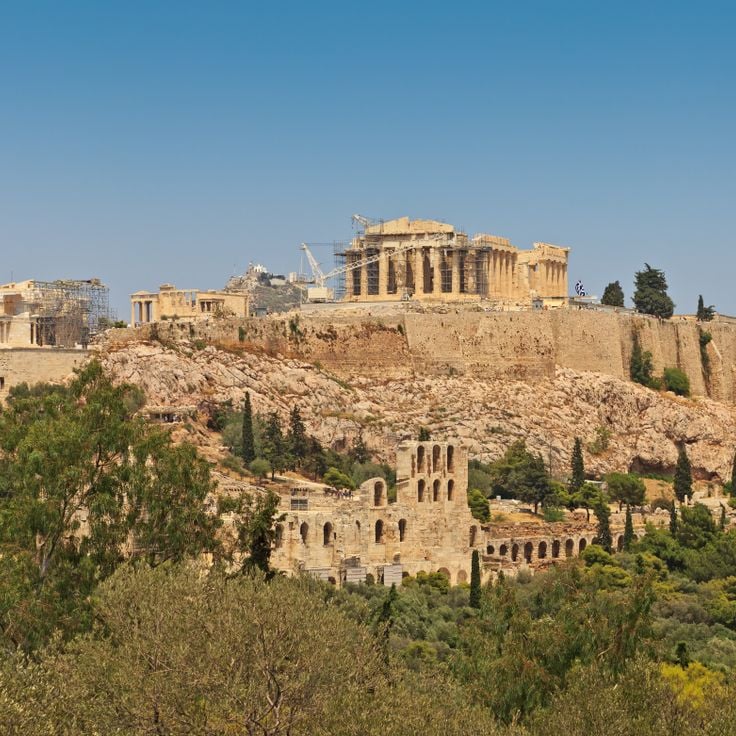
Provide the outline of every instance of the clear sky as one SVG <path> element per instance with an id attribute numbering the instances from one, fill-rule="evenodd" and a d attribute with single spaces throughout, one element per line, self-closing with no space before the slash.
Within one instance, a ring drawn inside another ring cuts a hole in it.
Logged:
<path id="1" fill-rule="evenodd" d="M 352 212 L 384 219 L 404 215 L 442 219 L 465 229 L 505 236 L 521 248 L 544 240 L 572 247 L 570 282 L 580 279 L 599 297 L 606 282 L 619 278 L 629 301 L 633 274 L 645 261 L 665 270 L 678 311 L 694 312 L 698 293 L 724 313 L 736 314 L 734 217 L 736 157 L 736 5 L 725 2 L 402 2 L 186 2 L 98 2 L 6 0 L 0 3 L 0 280 L 101 277 L 110 286 L 113 305 L 127 319 L 129 292 L 171 282 L 181 287 L 218 288 L 253 260 L 279 272 L 298 270 L 300 242 L 349 239 Z"/>

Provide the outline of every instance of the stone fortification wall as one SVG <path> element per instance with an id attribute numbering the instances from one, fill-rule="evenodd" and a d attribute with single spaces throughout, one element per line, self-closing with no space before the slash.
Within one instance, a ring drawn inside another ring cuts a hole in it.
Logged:
<path id="1" fill-rule="evenodd" d="M 217 343 L 237 349 L 258 351 L 313 362 L 341 376 L 360 375 L 393 379 L 409 375 L 470 375 L 535 382 L 553 377 L 556 367 L 582 371 L 592 371 L 627 381 L 634 334 L 638 334 L 642 349 L 652 353 L 655 373 L 660 375 L 665 367 L 679 367 L 689 376 L 693 396 L 707 396 L 726 403 L 736 403 L 736 324 L 716 320 L 701 326 L 686 318 L 666 321 L 640 315 L 607 313 L 590 310 L 557 310 L 546 312 L 487 312 L 457 309 L 434 312 L 396 314 L 376 316 L 325 311 L 311 314 L 291 314 L 263 319 L 235 320 L 214 320 L 198 325 L 164 322 L 134 332 L 122 330 L 109 339 L 122 341 L 149 337 L 163 341 L 182 338 Z M 706 348 L 708 362 L 704 367 L 700 347 L 700 330 L 709 332 L 713 338 Z"/>
<path id="2" fill-rule="evenodd" d="M 11 387 L 24 382 L 31 384 L 41 382 L 59 382 L 68 376 L 87 359 L 88 351 L 75 349 L 39 348 L 0 349 L 0 400 L 4 399 Z"/>

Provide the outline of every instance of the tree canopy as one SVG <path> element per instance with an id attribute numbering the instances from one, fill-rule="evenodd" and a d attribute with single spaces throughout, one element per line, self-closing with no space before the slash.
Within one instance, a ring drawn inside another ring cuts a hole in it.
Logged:
<path id="1" fill-rule="evenodd" d="M 633 300 L 637 310 L 642 313 L 669 319 L 674 312 L 674 304 L 667 292 L 667 282 L 663 271 L 652 267 L 645 263 L 643 270 L 636 273 L 635 278 L 635 289 Z"/>
<path id="2" fill-rule="evenodd" d="M 624 293 L 619 281 L 617 280 L 610 283 L 605 287 L 601 301 L 602 304 L 616 307 L 624 307 Z"/>

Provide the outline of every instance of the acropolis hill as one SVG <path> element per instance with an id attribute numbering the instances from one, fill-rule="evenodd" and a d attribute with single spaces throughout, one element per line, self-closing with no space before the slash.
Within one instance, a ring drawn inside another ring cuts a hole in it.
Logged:
<path id="1" fill-rule="evenodd" d="M 708 323 L 707 369 L 703 367 L 697 323 L 686 320 L 661 321 L 651 317 L 568 310 L 544 312 L 489 313 L 448 307 L 432 311 L 381 314 L 328 312 L 242 320 L 215 320 L 195 325 L 168 322 L 109 332 L 99 349 L 102 359 L 119 378 L 141 384 L 154 404 L 191 405 L 205 400 L 241 402 L 245 389 L 251 392 L 257 412 L 277 410 L 284 418 L 295 401 L 302 406 L 310 428 L 325 442 L 354 437 L 361 425 L 372 446 L 391 459 L 396 437 L 423 424 L 443 436 L 462 438 L 472 455 L 495 458 L 515 439 L 523 436 L 535 450 L 551 455 L 558 468 L 567 467 L 574 436 L 593 441 L 597 427 L 608 427 L 612 436 L 609 450 L 586 461 L 591 471 L 673 468 L 679 442 L 686 442 L 696 477 L 727 479 L 733 455 L 732 441 L 736 434 L 736 325 L 722 319 Z M 628 379 L 628 364 L 635 330 L 644 349 L 652 352 L 656 371 L 677 366 L 690 376 L 693 398 L 686 399 L 640 387 Z"/>

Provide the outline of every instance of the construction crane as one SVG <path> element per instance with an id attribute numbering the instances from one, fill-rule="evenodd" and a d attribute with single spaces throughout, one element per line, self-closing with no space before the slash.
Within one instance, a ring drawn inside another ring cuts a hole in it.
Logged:
<path id="1" fill-rule="evenodd" d="M 336 268 L 325 274 L 306 243 L 302 243 L 300 247 L 305 254 L 312 270 L 312 276 L 315 286 L 307 289 L 308 302 L 328 302 L 333 300 L 334 296 L 333 290 L 327 287 L 325 282 L 354 270 L 379 261 L 384 257 L 384 253 L 376 253 Z M 391 249 L 391 254 L 395 255 L 418 247 L 422 247 L 425 243 L 447 239 L 447 234 L 439 234 L 420 240 L 412 240 L 400 243 L 395 247 Z"/>

